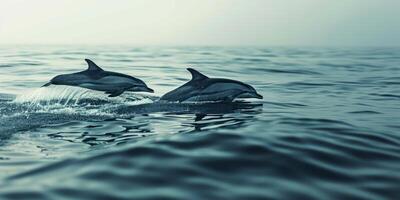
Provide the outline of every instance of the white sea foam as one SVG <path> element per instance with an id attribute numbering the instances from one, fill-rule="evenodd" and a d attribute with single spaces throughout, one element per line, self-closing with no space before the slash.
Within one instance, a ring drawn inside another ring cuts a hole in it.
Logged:
<path id="1" fill-rule="evenodd" d="M 17 95 L 14 101 L 16 103 L 44 104 L 56 103 L 60 104 L 62 103 L 66 105 L 72 103 L 78 103 L 80 99 L 85 98 L 99 98 L 97 92 L 93 91 L 93 92 L 86 89 L 74 87 L 66 86 L 50 86 L 48 87 L 43 87 L 24 92 L 24 93 Z"/>
<path id="2" fill-rule="evenodd" d="M 115 109 L 123 105 L 138 105 L 154 102 L 150 97 L 134 93 L 129 93 L 116 97 L 109 97 L 102 92 L 85 89 L 83 88 L 67 86 L 50 86 L 35 89 L 19 95 L 14 99 L 12 103 L 27 105 L 30 113 L 32 109 L 36 112 L 59 113 L 66 113 L 71 114 L 75 113 L 93 115 L 103 115 L 111 113 Z"/>

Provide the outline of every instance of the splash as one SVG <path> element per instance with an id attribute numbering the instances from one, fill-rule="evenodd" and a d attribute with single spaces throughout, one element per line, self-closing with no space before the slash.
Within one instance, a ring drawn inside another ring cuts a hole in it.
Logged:
<path id="1" fill-rule="evenodd" d="M 16 96 L 13 103 L 25 103 L 45 105 L 53 104 L 70 105 L 77 105 L 87 103 L 101 104 L 109 102 L 110 103 L 132 103 L 132 101 L 151 100 L 148 96 L 141 95 L 137 94 L 132 95 L 132 93 L 123 95 L 116 97 L 109 97 L 105 94 L 103 92 L 86 89 L 78 87 L 64 86 L 51 86 L 47 87 L 43 87 L 32 90 Z"/>
<path id="2" fill-rule="evenodd" d="M 34 105 L 40 105 L 61 104 L 65 105 L 74 104 L 79 104 L 80 100 L 87 99 L 99 99 L 100 94 L 96 91 L 90 91 L 86 89 L 76 87 L 64 86 L 51 86 L 47 87 L 43 87 L 32 90 L 19 95 L 15 98 L 14 103 L 28 103 Z"/>
<path id="3" fill-rule="evenodd" d="M 16 97 L 11 103 L 26 107 L 25 112 L 35 112 L 58 113 L 71 114 L 78 113 L 81 115 L 107 115 L 111 113 L 119 107 L 126 105 L 139 105 L 153 102 L 152 97 L 134 93 L 129 93 L 116 97 L 109 97 L 102 92 L 85 89 L 83 88 L 67 86 L 49 86 L 35 89 L 16 96 Z"/>

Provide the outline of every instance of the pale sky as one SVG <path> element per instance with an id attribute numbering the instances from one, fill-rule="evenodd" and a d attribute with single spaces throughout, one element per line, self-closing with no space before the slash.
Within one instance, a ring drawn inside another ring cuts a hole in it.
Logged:
<path id="1" fill-rule="evenodd" d="M 400 0 L 248 0 L 0 0 L 0 44 L 116 44 L 141 45 L 271 45 L 362 46 L 400 46 Z"/>

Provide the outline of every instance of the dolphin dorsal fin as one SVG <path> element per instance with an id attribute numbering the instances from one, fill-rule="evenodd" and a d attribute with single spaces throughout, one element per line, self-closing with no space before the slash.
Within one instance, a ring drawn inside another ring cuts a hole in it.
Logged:
<path id="1" fill-rule="evenodd" d="M 191 73 L 192 77 L 192 81 L 203 80 L 203 79 L 207 79 L 209 78 L 205 75 L 204 75 L 196 70 L 191 68 L 187 68 L 187 70 Z"/>
<path id="2" fill-rule="evenodd" d="M 89 59 L 85 59 L 85 60 L 88 64 L 88 69 L 86 70 L 91 71 L 103 71 L 103 69 L 102 69 L 98 66 L 92 61 Z"/>

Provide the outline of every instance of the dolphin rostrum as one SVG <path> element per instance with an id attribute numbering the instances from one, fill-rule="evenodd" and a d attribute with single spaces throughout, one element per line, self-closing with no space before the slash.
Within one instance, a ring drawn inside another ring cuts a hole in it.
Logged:
<path id="1" fill-rule="evenodd" d="M 218 78 L 210 78 L 195 70 L 196 69 L 188 68 L 186 69 L 191 73 L 192 77 L 190 81 L 174 90 L 167 93 L 160 98 L 160 100 L 179 102 L 230 102 L 237 98 L 255 98 L 262 99 L 263 97 L 259 94 L 256 91 L 253 87 L 247 84 L 234 80 Z"/>
<path id="2" fill-rule="evenodd" d="M 51 85 L 62 85 L 75 86 L 95 90 L 99 91 L 103 91 L 111 97 L 115 97 L 121 95 L 123 92 L 128 91 L 138 92 L 140 91 L 153 93 L 154 91 L 150 88 L 141 80 L 128 75 L 115 72 L 107 71 L 103 70 L 92 61 L 88 59 L 84 59 L 88 64 L 88 69 L 80 72 L 68 74 L 62 74 L 57 76 L 50 80 L 50 82 L 41 87 L 45 87 Z"/>

